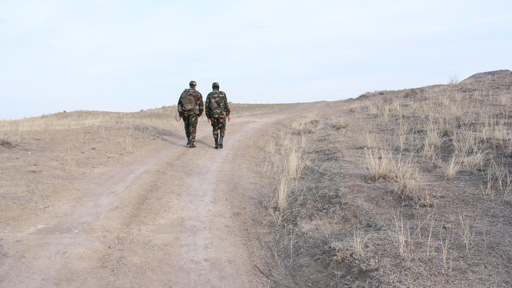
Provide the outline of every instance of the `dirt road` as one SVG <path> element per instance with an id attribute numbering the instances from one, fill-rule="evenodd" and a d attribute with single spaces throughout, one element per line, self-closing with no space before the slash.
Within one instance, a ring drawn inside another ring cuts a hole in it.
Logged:
<path id="1" fill-rule="evenodd" d="M 268 283 L 255 267 L 257 244 L 250 234 L 252 229 L 239 220 L 251 214 L 250 202 L 245 198 L 255 192 L 256 179 L 249 168 L 257 163 L 253 141 L 281 118 L 291 117 L 304 110 L 308 106 L 298 105 L 289 111 L 265 117 L 251 117 L 235 119 L 229 123 L 224 149 L 214 150 L 210 126 L 203 119 L 199 126 L 196 149 L 185 148 L 184 135 L 168 135 L 149 149 L 113 169 L 98 169 L 93 176 L 79 180 L 79 189 L 51 207 L 53 217 L 41 217 L 38 224 L 30 227 L 22 226 L 3 231 L 0 249 L 0 287 L 267 287 Z"/>

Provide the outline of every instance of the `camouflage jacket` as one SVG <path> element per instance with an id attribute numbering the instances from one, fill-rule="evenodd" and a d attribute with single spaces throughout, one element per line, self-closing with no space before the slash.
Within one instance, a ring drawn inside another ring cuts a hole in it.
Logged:
<path id="1" fill-rule="evenodd" d="M 195 113 L 196 115 L 201 116 L 203 112 L 204 108 L 204 105 L 202 95 L 200 92 L 194 89 L 190 88 L 191 89 L 185 89 L 182 93 L 179 99 L 178 104 L 178 111 L 180 115 L 185 114 L 191 114 Z M 190 91 L 192 91 L 195 99 L 195 107 L 191 110 L 187 111 L 184 109 L 184 105 L 182 101 L 182 98 Z"/>
<path id="2" fill-rule="evenodd" d="M 208 94 L 206 99 L 205 106 L 205 113 L 207 118 L 214 118 L 225 117 L 230 116 L 230 110 L 228 101 L 226 96 L 226 92 L 215 90 Z"/>

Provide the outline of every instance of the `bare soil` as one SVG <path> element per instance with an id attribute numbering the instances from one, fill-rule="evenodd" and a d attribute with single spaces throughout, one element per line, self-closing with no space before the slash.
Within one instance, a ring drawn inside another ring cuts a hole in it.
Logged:
<path id="1" fill-rule="evenodd" d="M 214 150 L 210 126 L 202 117 L 198 128 L 197 149 L 186 148 L 183 130 L 149 127 L 117 126 L 113 123 L 74 129 L 39 130 L 3 133 L 0 151 L 0 207 L 0 287 L 268 287 L 269 281 L 263 273 L 264 263 L 255 218 L 258 188 L 259 148 L 254 140 L 260 137 L 276 122 L 294 115 L 309 106 L 294 105 L 263 117 L 253 116 L 235 117 L 229 122 L 223 150 Z M 80 117 L 79 112 L 63 114 L 63 119 Z"/>

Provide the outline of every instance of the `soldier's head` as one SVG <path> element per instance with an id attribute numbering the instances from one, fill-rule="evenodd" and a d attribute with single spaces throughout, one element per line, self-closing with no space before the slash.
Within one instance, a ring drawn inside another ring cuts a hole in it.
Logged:
<path id="1" fill-rule="evenodd" d="M 190 88 L 194 88 L 198 85 L 197 84 L 196 82 L 192 80 L 192 81 L 189 82 L 189 86 Z"/>
<path id="2" fill-rule="evenodd" d="M 219 90 L 220 86 L 218 82 L 214 82 L 212 85 L 213 90 Z"/>

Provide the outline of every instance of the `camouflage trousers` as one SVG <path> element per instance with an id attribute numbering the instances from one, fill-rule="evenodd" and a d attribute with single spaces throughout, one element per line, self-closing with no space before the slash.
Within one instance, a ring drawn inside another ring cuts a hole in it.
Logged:
<path id="1" fill-rule="evenodd" d="M 212 117 L 211 120 L 211 125 L 213 129 L 213 135 L 214 139 L 219 139 L 219 130 L 220 132 L 220 136 L 223 137 L 224 137 L 226 128 L 226 118 L 224 117 Z"/>
<path id="2" fill-rule="evenodd" d="M 196 114 L 184 114 L 182 118 L 183 119 L 185 131 L 187 139 L 191 141 L 195 141 L 196 135 L 197 126 L 198 122 L 198 118 Z"/>

